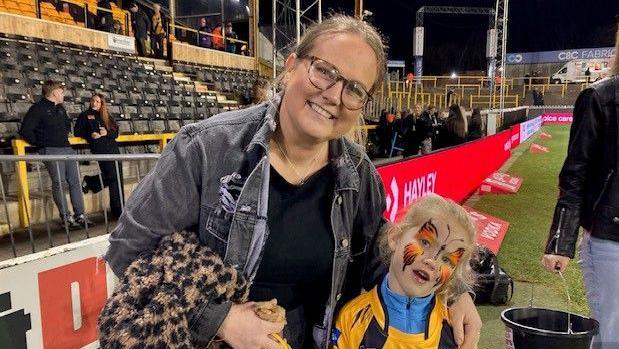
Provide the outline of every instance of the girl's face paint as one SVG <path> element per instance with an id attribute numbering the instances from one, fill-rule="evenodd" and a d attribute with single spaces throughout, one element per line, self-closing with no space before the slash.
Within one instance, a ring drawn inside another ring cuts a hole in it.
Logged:
<path id="1" fill-rule="evenodd" d="M 390 274 L 390 287 L 395 291 L 391 284 L 395 282 L 401 287 L 401 294 L 413 297 L 427 296 L 435 291 L 449 280 L 460 261 L 468 245 L 465 243 L 464 234 L 456 230 L 452 230 L 449 224 L 436 223 L 437 219 L 432 218 L 427 221 L 415 232 L 405 232 L 397 244 L 395 253 L 391 261 Z M 401 268 L 393 268 L 397 265 L 401 265 Z"/>

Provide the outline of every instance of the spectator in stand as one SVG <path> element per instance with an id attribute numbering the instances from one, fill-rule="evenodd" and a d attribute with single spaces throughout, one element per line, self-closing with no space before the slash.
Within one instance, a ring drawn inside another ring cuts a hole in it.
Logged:
<path id="1" fill-rule="evenodd" d="M 153 6 L 153 10 L 154 10 L 151 22 L 151 49 L 155 58 L 162 59 L 164 50 L 163 43 L 166 34 L 165 30 L 164 19 L 161 13 L 161 9 L 160 4 L 155 3 Z"/>
<path id="2" fill-rule="evenodd" d="M 419 145 L 421 154 L 429 154 L 432 150 L 432 140 L 434 135 L 433 126 L 433 117 L 431 113 L 435 110 L 433 107 L 430 107 L 425 111 L 417 118 L 415 126 L 417 137 L 417 142 Z"/>
<path id="3" fill-rule="evenodd" d="M 240 54 L 244 56 L 248 56 L 250 55 L 248 49 L 247 45 L 246 44 L 242 44 L 240 50 Z"/>
<path id="4" fill-rule="evenodd" d="M 237 47 L 236 42 L 228 39 L 238 39 L 238 35 L 234 32 L 233 27 L 231 22 L 227 22 L 225 30 L 226 30 L 226 51 L 230 53 L 236 53 Z"/>
<path id="5" fill-rule="evenodd" d="M 474 140 L 482 138 L 482 119 L 479 107 L 477 107 L 473 109 L 470 121 L 468 128 L 468 140 Z"/>
<path id="6" fill-rule="evenodd" d="M 417 134 L 416 125 L 417 119 L 421 116 L 422 110 L 422 106 L 417 103 L 411 113 L 407 115 L 403 122 L 407 131 L 405 138 L 405 145 L 404 156 L 413 156 L 419 154 L 419 142 Z"/>
<path id="7" fill-rule="evenodd" d="M 135 38 L 137 51 L 139 56 L 148 56 L 146 41 L 148 37 L 151 26 L 151 22 L 148 16 L 139 8 L 137 3 L 133 3 L 130 7 L 131 16 L 133 33 Z"/>
<path id="8" fill-rule="evenodd" d="M 449 107 L 449 115 L 446 122 L 446 134 L 444 138 L 444 145 L 448 147 L 458 145 L 464 143 L 466 140 L 468 126 L 467 125 L 467 120 L 465 116 L 463 111 L 459 105 L 454 104 Z"/>
<path id="9" fill-rule="evenodd" d="M 212 33 L 213 35 L 212 42 L 213 48 L 219 50 L 223 50 L 224 48 L 223 36 L 221 24 L 219 24 L 213 29 Z"/>
<path id="10" fill-rule="evenodd" d="M 109 114 L 104 96 L 100 94 L 96 94 L 91 98 L 89 109 L 80 114 L 76 122 L 75 129 L 75 136 L 83 138 L 88 141 L 89 147 L 93 154 L 120 154 L 119 148 L 115 139 L 118 137 L 118 126 L 113 117 Z M 114 161 L 98 161 L 101 173 L 101 179 L 98 175 L 84 176 L 82 184 L 82 190 L 84 194 L 90 191 L 97 194 L 104 187 L 108 187 L 109 191 L 111 212 L 114 218 L 119 218 L 122 211 L 124 193 L 123 188 L 122 162 Z"/>
<path id="11" fill-rule="evenodd" d="M 125 34 L 122 29 L 122 25 L 120 21 L 116 20 L 114 20 L 113 25 L 113 32 L 114 34 L 123 35 Z"/>
<path id="12" fill-rule="evenodd" d="M 207 35 L 207 34 L 211 34 L 213 30 L 212 29 L 209 20 L 205 17 L 201 17 L 199 23 L 199 36 L 199 46 L 205 48 L 212 48 L 212 39 L 211 35 Z"/>
<path id="13" fill-rule="evenodd" d="M 544 104 L 544 97 L 542 92 L 536 87 L 534 87 L 532 92 L 533 96 L 533 104 L 536 106 L 543 106 Z"/>
<path id="14" fill-rule="evenodd" d="M 414 80 L 414 74 L 412 72 L 408 72 L 406 75 L 405 80 L 405 84 L 408 89 L 412 84 Z"/>
<path id="15" fill-rule="evenodd" d="M 452 99 L 454 95 L 455 92 L 454 92 L 453 88 L 450 88 L 447 93 L 446 96 L 446 105 L 451 105 L 452 103 Z"/>
<path id="16" fill-rule="evenodd" d="M 76 154 L 69 142 L 68 137 L 71 130 L 71 122 L 62 104 L 64 100 L 64 88 L 61 83 L 53 81 L 46 81 L 42 87 L 43 98 L 31 107 L 24 118 L 19 133 L 28 143 L 38 147 L 40 155 L 72 155 Z M 77 161 L 44 161 L 51 179 L 53 199 L 59 211 L 63 224 L 71 230 L 93 225 L 85 215 L 83 197 L 80 186 L 78 167 Z M 72 217 L 68 209 L 63 188 L 68 186 L 74 214 Z"/>
<path id="17" fill-rule="evenodd" d="M 95 25 L 96 23 L 96 29 L 106 32 L 113 32 L 114 28 L 114 21 L 112 12 L 110 12 L 112 9 L 111 5 L 110 0 L 101 0 L 96 3 L 98 8 L 96 12 Z M 109 10 L 110 11 L 101 10 L 103 9 Z"/>

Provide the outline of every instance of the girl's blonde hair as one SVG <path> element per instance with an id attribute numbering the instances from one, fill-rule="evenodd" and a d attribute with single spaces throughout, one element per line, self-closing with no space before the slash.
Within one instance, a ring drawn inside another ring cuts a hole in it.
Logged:
<path id="1" fill-rule="evenodd" d="M 470 260 L 472 253 L 475 249 L 476 235 L 476 227 L 472 220 L 464 209 L 459 205 L 450 199 L 447 199 L 435 194 L 430 194 L 417 200 L 406 209 L 406 213 L 402 216 L 398 222 L 394 224 L 387 224 L 380 233 L 379 242 L 379 247 L 382 258 L 385 263 L 389 264 L 394 252 L 389 245 L 389 235 L 391 234 L 395 240 L 399 240 L 404 232 L 419 228 L 431 217 L 448 217 L 454 220 L 463 230 L 465 234 L 467 247 L 464 253 L 449 280 L 436 291 L 436 294 L 440 296 L 446 301 L 451 300 L 467 290 L 462 290 L 463 285 L 470 287 L 474 284 L 474 278 L 473 273 L 470 267 Z"/>
<path id="2" fill-rule="evenodd" d="M 316 43 L 321 37 L 344 33 L 354 34 L 359 36 L 371 47 L 375 54 L 377 61 L 377 76 L 369 92 L 371 97 L 382 83 L 386 72 L 386 64 L 387 60 L 386 51 L 386 46 L 380 33 L 371 25 L 359 19 L 345 15 L 339 14 L 335 14 L 319 23 L 315 23 L 306 30 L 299 43 L 295 48 L 293 52 L 299 58 L 305 58 L 309 57 Z M 363 113 L 361 113 L 357 124 L 345 137 L 365 148 L 367 137 L 367 131 L 364 127 L 364 122 Z M 285 73 L 282 73 L 276 80 L 276 85 L 278 90 L 283 89 L 282 79 Z"/>

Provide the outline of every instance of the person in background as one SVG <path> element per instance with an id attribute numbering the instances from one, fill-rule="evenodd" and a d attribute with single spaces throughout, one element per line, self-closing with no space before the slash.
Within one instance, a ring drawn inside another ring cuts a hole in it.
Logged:
<path id="1" fill-rule="evenodd" d="M 475 107 L 472 112 L 470 122 L 468 128 L 468 140 L 474 140 L 479 139 L 483 136 L 482 129 L 482 119 L 479 107 Z"/>
<path id="2" fill-rule="evenodd" d="M 619 344 L 619 268 L 619 188 L 618 134 L 617 130 L 619 122 L 619 60 L 616 55 L 611 70 L 611 77 L 593 84 L 581 92 L 575 103 L 566 159 L 559 175 L 559 194 L 543 257 L 543 264 L 549 272 L 565 272 L 571 259 L 575 258 L 577 241 L 581 226 L 583 232 L 579 248 L 580 265 L 586 289 L 586 293 L 592 317 L 599 321 L 599 334 L 593 338 L 592 348 L 601 349 L 616 349 Z M 617 28 L 615 48 L 619 50 L 619 28 Z M 619 27 L 619 14 L 616 21 Z"/>
<path id="3" fill-rule="evenodd" d="M 207 34 L 211 34 L 213 30 L 212 29 L 209 21 L 206 17 L 202 17 L 199 21 L 199 26 L 198 30 L 202 33 L 199 33 L 199 46 L 205 48 L 211 48 L 212 46 L 212 39 L 211 35 L 207 35 Z"/>
<path id="4" fill-rule="evenodd" d="M 116 139 L 118 136 L 118 126 L 114 119 L 109 113 L 104 95 L 96 94 L 91 98 L 89 109 L 80 114 L 76 122 L 75 129 L 75 136 L 83 138 L 88 141 L 89 147 L 93 154 L 121 154 Z M 101 173 L 101 178 L 97 175 L 90 176 L 86 175 L 82 183 L 82 190 L 84 194 L 90 191 L 97 193 L 104 187 L 109 187 L 110 205 L 112 216 L 116 219 L 120 217 L 122 210 L 124 194 L 123 196 L 122 162 L 114 161 L 98 161 Z"/>
<path id="5" fill-rule="evenodd" d="M 417 134 L 416 129 L 416 122 L 418 117 L 420 117 L 422 110 L 422 106 L 418 103 L 414 108 L 402 121 L 406 130 L 406 134 L 404 136 L 405 149 L 403 154 L 406 158 L 406 156 L 413 156 L 419 154 L 419 146 Z"/>
<path id="6" fill-rule="evenodd" d="M 154 3 L 153 8 L 154 12 L 151 21 L 151 49 L 155 58 L 162 59 L 163 57 L 163 50 L 164 52 L 163 42 L 166 35 L 164 22 L 163 17 L 161 13 L 161 8 L 160 4 Z"/>
<path id="7" fill-rule="evenodd" d="M 419 145 L 421 154 L 427 154 L 431 152 L 433 148 L 432 146 L 434 135 L 434 130 L 433 121 L 436 117 L 432 115 L 435 111 L 434 107 L 430 106 L 426 111 L 422 112 L 420 116 L 417 118 L 415 126 L 417 138 L 417 142 Z"/>
<path id="8" fill-rule="evenodd" d="M 139 8 L 137 3 L 133 3 L 130 7 L 132 26 L 133 31 L 136 43 L 137 51 L 139 56 L 147 56 L 148 52 L 146 42 L 151 26 L 151 22 L 147 15 Z"/>
<path id="9" fill-rule="evenodd" d="M 125 33 L 123 31 L 121 22 L 117 20 L 114 20 L 113 23 L 113 33 L 119 35 L 124 35 Z"/>
<path id="10" fill-rule="evenodd" d="M 444 146 L 448 147 L 458 145 L 464 143 L 466 140 L 467 132 L 468 128 L 466 116 L 464 114 L 460 106 L 456 104 L 454 104 L 449 107 L 449 115 L 446 122 L 446 134 L 444 138 Z"/>
<path id="11" fill-rule="evenodd" d="M 114 21 L 112 12 L 108 12 L 112 10 L 110 0 L 99 0 L 97 3 L 97 8 L 95 21 L 96 25 L 96 29 L 106 32 L 113 32 L 114 28 Z M 109 11 L 102 10 L 104 9 L 109 10 Z"/>
<path id="12" fill-rule="evenodd" d="M 222 33 L 222 28 L 221 24 L 217 24 L 219 25 L 216 25 L 212 32 L 213 36 L 212 40 L 212 44 L 213 48 L 218 50 L 222 50 L 224 49 L 224 45 Z"/>
<path id="13" fill-rule="evenodd" d="M 62 104 L 64 100 L 64 88 L 61 83 L 53 81 L 45 81 L 42 87 L 43 98 L 30 108 L 24 118 L 19 133 L 28 143 L 38 147 L 40 155 L 76 155 L 69 142 L 68 137 L 71 130 L 71 122 Z M 85 215 L 83 196 L 80 187 L 78 165 L 76 161 L 44 161 L 52 183 L 52 195 L 64 225 L 71 230 L 94 225 Z M 75 215 L 70 215 L 65 198 L 64 189 L 68 186 L 72 207 Z"/>
<path id="14" fill-rule="evenodd" d="M 228 22 L 225 27 L 226 33 L 225 35 L 226 39 L 226 51 L 230 53 L 236 53 L 237 47 L 235 42 L 227 39 L 238 39 L 238 35 L 234 32 L 233 27 L 231 22 Z"/>

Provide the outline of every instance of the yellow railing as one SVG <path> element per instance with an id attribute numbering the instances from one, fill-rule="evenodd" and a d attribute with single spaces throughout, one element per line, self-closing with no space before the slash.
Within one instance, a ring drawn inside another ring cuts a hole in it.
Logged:
<path id="1" fill-rule="evenodd" d="M 481 107 L 498 108 L 500 101 L 500 96 L 496 94 L 494 95 L 473 95 L 469 96 L 469 108 L 471 109 L 475 107 Z M 504 95 L 504 103 L 505 107 L 515 107 L 519 106 L 519 95 L 515 94 L 516 95 Z"/>
<path id="2" fill-rule="evenodd" d="M 16 173 L 18 184 L 18 202 L 20 223 L 22 227 L 27 227 L 29 223 L 27 217 L 30 217 L 31 212 L 26 163 L 23 161 L 16 162 Z M 176 133 L 163 133 L 161 134 L 124 135 L 119 136 L 116 141 L 121 143 L 130 142 L 155 141 L 159 142 L 160 152 L 167 145 L 168 141 L 174 137 Z M 12 144 L 14 155 L 26 155 L 26 148 L 32 146 L 23 139 L 13 139 Z M 84 139 L 77 137 L 70 137 L 68 142 L 72 145 L 88 144 Z"/>

